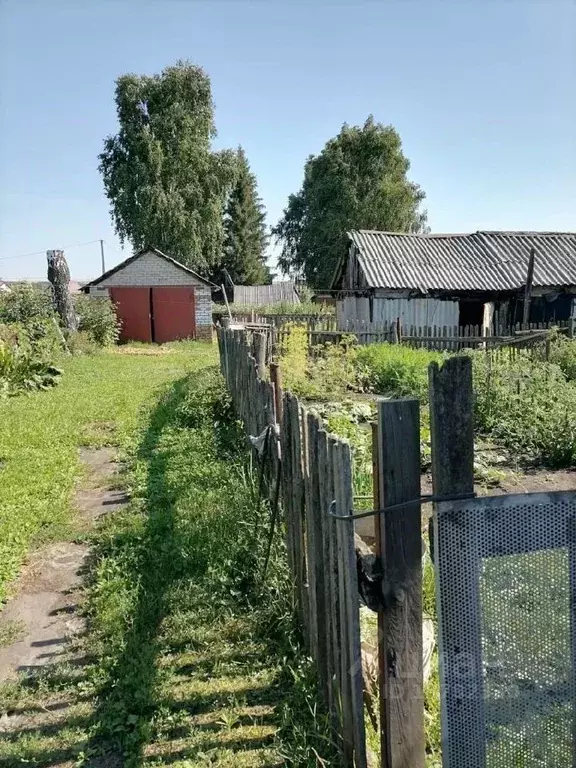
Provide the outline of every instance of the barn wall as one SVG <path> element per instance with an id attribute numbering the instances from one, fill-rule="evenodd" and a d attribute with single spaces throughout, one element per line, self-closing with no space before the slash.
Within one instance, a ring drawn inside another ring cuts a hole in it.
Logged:
<path id="1" fill-rule="evenodd" d="M 458 324 L 459 312 L 459 306 L 457 301 L 446 301 L 432 298 L 424 299 L 420 298 L 408 299 L 376 298 L 371 299 L 362 297 L 349 296 L 337 302 L 337 319 L 339 328 L 354 328 L 355 323 L 373 323 L 379 325 L 390 323 L 400 317 L 402 325 L 406 328 L 411 325 L 420 326 L 453 326 Z M 370 315 L 370 301 L 373 301 L 372 319 Z"/>

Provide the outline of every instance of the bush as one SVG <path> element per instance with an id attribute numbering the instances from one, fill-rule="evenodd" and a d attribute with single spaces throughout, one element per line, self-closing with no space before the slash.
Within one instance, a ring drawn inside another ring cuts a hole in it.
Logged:
<path id="1" fill-rule="evenodd" d="M 60 369 L 56 368 L 44 359 L 37 357 L 30 345 L 21 344 L 14 340 L 11 341 L 0 339 L 0 395 L 4 396 L 17 394 L 17 392 L 38 389 L 47 389 L 57 383 L 61 374 Z"/>
<path id="2" fill-rule="evenodd" d="M 570 339 L 564 336 L 559 336 L 553 340 L 551 346 L 550 362 L 557 364 L 569 381 L 576 381 L 576 340 Z"/>
<path id="3" fill-rule="evenodd" d="M 32 285 L 23 283 L 15 286 L 8 292 L 0 292 L 0 323 L 22 323 L 26 324 L 31 321 L 46 320 L 53 316 L 54 312 L 51 293 L 50 289 L 39 288 Z"/>
<path id="4" fill-rule="evenodd" d="M 108 346 L 116 343 L 119 337 L 120 327 L 112 301 L 104 297 L 95 298 L 84 295 L 80 295 L 75 298 L 75 309 L 78 316 L 78 331 L 85 333 L 88 339 L 98 346 Z"/>
<path id="5" fill-rule="evenodd" d="M 416 397 L 422 402 L 428 402 L 428 365 L 433 361 L 442 362 L 445 358 L 445 354 L 422 349 L 415 349 L 402 345 L 383 343 L 359 347 L 357 353 L 358 363 L 363 369 L 363 374 L 368 384 L 375 393 L 390 397 Z"/>
<path id="6" fill-rule="evenodd" d="M 297 395 L 310 400 L 324 401 L 352 391 L 360 391 L 363 385 L 362 372 L 357 363 L 357 354 L 358 348 L 355 344 L 353 336 L 345 335 L 339 344 L 329 343 L 309 349 L 307 327 L 294 323 L 286 326 L 289 331 L 283 342 L 281 362 L 285 388 Z"/>
<path id="7" fill-rule="evenodd" d="M 541 462 L 552 467 L 563 467 L 576 466 L 576 385 L 568 381 L 558 364 L 533 360 L 527 355 L 520 355 L 514 359 L 491 359 L 484 353 L 472 352 L 475 391 L 476 395 L 476 421 L 479 428 L 507 447 L 521 459 Z"/>

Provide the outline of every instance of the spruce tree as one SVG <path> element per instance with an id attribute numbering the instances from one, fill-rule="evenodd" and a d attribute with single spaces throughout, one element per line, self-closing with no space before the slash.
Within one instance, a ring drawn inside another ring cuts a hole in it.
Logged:
<path id="1" fill-rule="evenodd" d="M 237 164 L 235 181 L 230 192 L 224 216 L 224 252 L 221 267 L 227 270 L 234 283 L 241 285 L 267 284 L 272 280 L 266 262 L 265 250 L 268 240 L 265 222 L 265 209 L 258 194 L 256 177 L 251 171 L 244 149 L 240 147 L 237 152 Z"/>

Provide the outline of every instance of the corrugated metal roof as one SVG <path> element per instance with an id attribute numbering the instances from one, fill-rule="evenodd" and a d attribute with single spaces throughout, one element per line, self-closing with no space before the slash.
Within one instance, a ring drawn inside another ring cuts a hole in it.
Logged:
<path id="1" fill-rule="evenodd" d="M 435 234 L 421 235 L 359 230 L 348 234 L 358 249 L 358 258 L 369 287 L 378 288 L 419 290 L 423 293 L 436 290 L 482 291 L 498 291 L 517 290 L 525 284 L 530 250 L 535 247 L 534 287 L 576 285 L 576 233 L 540 232 L 503 232 L 481 231 L 469 234 Z"/>

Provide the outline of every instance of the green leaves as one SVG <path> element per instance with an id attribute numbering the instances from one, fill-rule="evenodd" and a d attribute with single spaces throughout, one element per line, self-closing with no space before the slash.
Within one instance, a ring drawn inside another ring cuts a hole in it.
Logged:
<path id="1" fill-rule="evenodd" d="M 330 140 L 318 156 L 311 156 L 305 165 L 303 186 L 297 195 L 291 195 L 283 216 L 272 232 L 282 244 L 282 252 L 278 262 L 284 272 L 303 273 L 308 283 L 317 287 L 329 288 L 335 268 L 346 247 L 346 232 L 352 229 L 377 229 L 391 231 L 421 231 L 426 226 L 426 213 L 419 209 L 425 195 L 418 185 L 408 180 L 409 162 L 402 152 L 400 137 L 394 128 L 377 123 L 370 116 L 362 127 L 344 125 L 338 136 Z"/>
<path id="2" fill-rule="evenodd" d="M 235 171 L 234 154 L 228 151 L 214 153 L 211 149 L 212 138 L 216 135 L 210 81 L 206 73 L 199 67 L 187 62 L 178 62 L 175 66 L 167 67 L 160 75 L 148 76 L 124 75 L 117 80 L 116 103 L 120 128 L 118 134 L 105 140 L 99 164 L 116 231 L 122 241 L 129 240 L 136 249 L 152 245 L 206 275 L 220 262 L 223 240 L 222 211 Z"/>
<path id="3" fill-rule="evenodd" d="M 265 250 L 268 240 L 266 231 L 264 207 L 258 195 L 256 177 L 251 172 L 244 149 L 239 148 L 237 155 L 237 169 L 235 182 L 229 197 L 226 209 L 224 223 L 225 236 L 223 261 L 221 267 L 226 269 L 236 284 L 266 284 L 270 282 L 270 274 L 266 264 Z M 214 275 L 214 282 L 222 283 L 221 269 L 218 274 Z"/>

